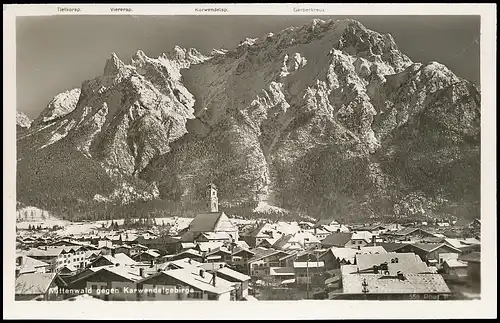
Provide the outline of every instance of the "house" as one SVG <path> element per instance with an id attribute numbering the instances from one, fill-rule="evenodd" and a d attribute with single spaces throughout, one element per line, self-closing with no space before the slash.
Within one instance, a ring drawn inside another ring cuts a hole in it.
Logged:
<path id="1" fill-rule="evenodd" d="M 334 226 L 339 225 L 339 222 L 334 219 L 320 219 L 314 224 L 314 228 L 320 228 L 324 226 Z"/>
<path id="2" fill-rule="evenodd" d="M 71 264 L 68 264 L 58 270 L 58 274 L 64 279 L 65 276 L 71 276 L 75 275 L 78 271 L 78 270 L 75 266 Z"/>
<path id="3" fill-rule="evenodd" d="M 321 246 L 324 248 L 338 247 L 341 248 L 360 248 L 370 243 L 372 239 L 373 235 L 368 232 L 351 232 L 347 233 L 341 232 L 334 232 L 321 241 Z"/>
<path id="4" fill-rule="evenodd" d="M 333 247 L 329 249 L 319 257 L 319 260 L 324 261 L 326 270 L 339 269 L 342 265 L 351 264 L 355 264 L 355 258 L 357 254 L 376 254 L 378 253 L 383 254 L 388 252 L 381 246 L 366 246 L 359 249 L 347 248 L 339 248 Z"/>
<path id="5" fill-rule="evenodd" d="M 235 284 L 217 276 L 216 271 L 212 274 L 208 273 L 202 269 L 195 273 L 188 269 L 172 269 L 162 271 L 147 277 L 137 282 L 137 289 L 144 291 L 138 294 L 138 300 L 145 300 L 149 301 L 158 300 L 209 300 L 228 301 L 236 299 L 236 295 Z"/>
<path id="6" fill-rule="evenodd" d="M 479 252 L 474 252 L 459 256 L 458 260 L 462 261 L 467 263 L 467 267 L 468 277 L 473 280 L 476 281 L 480 281 L 481 275 L 481 265 L 480 267 L 481 259 L 481 253 Z"/>
<path id="7" fill-rule="evenodd" d="M 355 259 L 356 265 L 343 265 L 341 268 L 341 281 L 342 293 L 334 292 L 329 293 L 329 299 L 335 299 L 404 300 L 428 300 L 447 299 L 451 296 L 451 292 L 443 278 L 440 274 L 433 273 L 431 269 L 416 255 L 412 253 L 398 253 L 393 252 L 382 254 L 358 254 Z"/>
<path id="8" fill-rule="evenodd" d="M 196 245 L 195 250 L 197 250 L 204 254 L 218 248 L 222 247 L 225 244 L 222 242 L 198 242 Z"/>
<path id="9" fill-rule="evenodd" d="M 162 254 L 168 254 L 177 252 L 180 248 L 180 243 L 181 245 L 180 239 L 168 236 L 156 237 L 147 239 L 141 236 L 139 236 L 134 240 L 132 244 L 139 245 L 143 246 L 149 249 L 154 249 L 158 250 Z M 149 236 L 152 237 L 154 236 Z"/>
<path id="10" fill-rule="evenodd" d="M 16 257 L 16 277 L 21 274 L 30 273 L 42 273 L 49 272 L 50 268 L 50 264 L 30 257 L 23 255 L 18 254 Z"/>
<path id="11" fill-rule="evenodd" d="M 90 267 L 99 267 L 112 265 L 117 266 L 115 265 L 130 266 L 135 265 L 138 263 L 129 257 L 125 254 L 121 253 L 116 253 L 118 254 L 102 255 L 98 256 L 91 264 L 90 262 Z"/>
<path id="12" fill-rule="evenodd" d="M 335 232 L 336 233 L 332 233 L 323 240 L 321 242 L 321 246 L 324 248 L 329 248 L 333 247 L 344 248 L 350 245 L 350 241 L 353 233 L 349 233 Z"/>
<path id="13" fill-rule="evenodd" d="M 324 261 L 307 261 L 303 262 L 293 262 L 293 266 L 295 274 L 296 284 L 299 285 L 311 284 L 313 276 L 321 273 L 325 271 L 324 265 Z"/>
<path id="14" fill-rule="evenodd" d="M 457 259 L 449 258 L 451 259 L 447 259 L 443 262 L 442 267 L 443 273 L 452 277 L 461 278 L 467 277 L 468 275 L 467 263 L 459 260 Z"/>
<path id="15" fill-rule="evenodd" d="M 406 273 L 402 272 L 396 273 L 389 273 L 382 271 L 375 273 L 358 273 L 355 265 L 342 266 L 342 293 L 333 292 L 329 293 L 329 299 L 371 300 L 430 300 L 449 299 L 451 296 L 451 292 L 443 278 L 440 274 L 426 273 Z"/>
<path id="16" fill-rule="evenodd" d="M 31 273 L 26 273 L 18 276 L 15 281 L 15 300 L 61 300 L 63 297 L 62 293 L 59 293 L 59 289 L 66 287 L 66 284 L 57 273 L 44 273 L 35 272 Z"/>
<path id="17" fill-rule="evenodd" d="M 267 223 L 261 223 L 254 229 L 249 233 L 243 236 L 242 237 L 245 242 L 251 247 L 256 247 L 260 245 L 264 241 L 268 239 L 271 246 L 273 246 L 271 242 L 275 237 L 277 235 L 273 228 Z"/>
<path id="18" fill-rule="evenodd" d="M 105 266 L 88 270 L 86 275 L 79 276 L 77 279 L 71 281 L 68 287 L 69 291 L 76 291 L 75 295 L 82 294 L 77 291 L 84 291 L 88 294 L 108 301 L 122 301 L 127 300 L 131 301 L 137 299 L 136 282 L 143 278 L 136 270 L 124 265 L 120 265 L 116 266 Z M 74 296 L 70 294 L 67 296 Z"/>
<path id="19" fill-rule="evenodd" d="M 460 250 L 459 250 L 444 243 L 415 243 L 413 244 L 406 244 L 402 247 L 397 250 L 398 253 L 414 253 L 418 255 L 424 261 L 431 265 L 439 265 L 439 255 L 445 253 L 453 253 L 460 254 Z"/>
<path id="20" fill-rule="evenodd" d="M 402 241 L 418 241 L 424 238 L 430 237 L 434 237 L 436 236 L 432 233 L 428 231 L 418 228 L 409 227 L 396 231 L 389 231 L 380 235 L 389 240 Z"/>
<path id="21" fill-rule="evenodd" d="M 216 271 L 217 276 L 230 282 L 235 283 L 236 289 L 235 299 L 238 300 L 246 299 L 248 296 L 248 290 L 249 284 L 251 277 L 229 268 L 230 267 L 223 266 L 208 272 Z"/>
<path id="22" fill-rule="evenodd" d="M 170 261 L 174 261 L 175 260 L 188 258 L 194 260 L 198 262 L 202 262 L 203 260 L 203 255 L 200 251 L 193 249 L 188 249 L 170 257 L 169 258 Z"/>
<path id="23" fill-rule="evenodd" d="M 132 257 L 145 251 L 149 249 L 147 246 L 140 244 L 136 243 L 136 244 L 131 245 L 128 256 Z M 117 251 L 116 253 L 118 253 Z"/>
<path id="24" fill-rule="evenodd" d="M 158 252 L 151 250 L 147 250 L 135 255 L 131 258 L 137 262 L 156 263 L 160 255 Z"/>
<path id="25" fill-rule="evenodd" d="M 256 254 L 247 248 L 241 246 L 237 246 L 233 249 L 232 254 L 232 262 L 235 267 L 241 272 L 249 274 L 248 269 L 248 263 L 251 258 Z"/>
<path id="26" fill-rule="evenodd" d="M 192 242 L 181 242 L 180 245 L 180 251 L 182 251 L 190 249 L 194 249 L 196 247 L 196 243 Z"/>
<path id="27" fill-rule="evenodd" d="M 83 246 L 45 246 L 41 248 L 33 248 L 28 251 L 26 255 L 32 258 L 46 262 L 51 264 L 55 269 L 59 269 L 68 264 L 73 264 L 77 268 L 84 268 L 88 263 L 85 258 L 86 250 Z"/>
<path id="28" fill-rule="evenodd" d="M 219 212 L 218 207 L 218 202 L 217 189 L 214 184 L 209 184 L 207 188 L 207 203 L 210 212 L 198 214 L 188 226 L 188 231 L 194 235 L 202 233 L 227 233 L 233 241 L 239 241 L 238 228 L 230 220 L 228 216 L 223 212 Z"/>
<path id="29" fill-rule="evenodd" d="M 474 238 L 459 239 L 453 238 L 447 238 L 441 241 L 448 245 L 459 250 L 463 254 L 474 252 L 479 252 L 481 248 L 481 242 L 478 240 Z"/>
<path id="30" fill-rule="evenodd" d="M 130 252 L 131 246 L 130 246 L 126 244 L 121 244 L 123 245 L 119 245 L 115 246 L 114 251 L 115 249 L 115 253 L 122 253 L 127 255 L 130 256 Z"/>
<path id="31" fill-rule="evenodd" d="M 197 242 L 231 242 L 232 240 L 232 236 L 227 232 L 207 232 L 200 234 L 196 239 Z"/>
<path id="32" fill-rule="evenodd" d="M 280 258 L 288 254 L 283 251 L 272 249 L 256 248 L 252 250 L 255 254 L 248 262 L 250 269 L 250 276 L 269 276 L 269 267 L 280 267 Z"/>
<path id="33" fill-rule="evenodd" d="M 232 255 L 231 251 L 223 246 L 221 246 L 206 253 L 205 256 L 206 261 L 209 262 L 220 261 L 228 263 L 232 263 Z"/>
<path id="34" fill-rule="evenodd" d="M 305 221 L 302 221 L 298 223 L 299 227 L 304 230 L 309 230 L 314 228 L 316 226 L 313 223 Z"/>
<path id="35" fill-rule="evenodd" d="M 327 236 L 331 234 L 331 232 L 327 230 L 320 228 L 314 228 L 313 230 L 313 234 L 317 239 L 321 241 L 322 240 L 326 238 Z"/>
<path id="36" fill-rule="evenodd" d="M 320 242 L 314 235 L 308 232 L 300 231 L 297 233 L 284 235 L 280 238 L 273 244 L 273 248 L 279 250 L 291 251 L 294 250 L 302 250 L 307 248 L 319 246 Z"/>
<path id="37" fill-rule="evenodd" d="M 293 283 L 295 283 L 295 271 L 294 267 L 289 266 L 291 267 L 270 267 L 269 270 L 269 274 L 270 278 L 275 282 L 273 283 L 279 284 L 284 282 L 293 280 Z"/>

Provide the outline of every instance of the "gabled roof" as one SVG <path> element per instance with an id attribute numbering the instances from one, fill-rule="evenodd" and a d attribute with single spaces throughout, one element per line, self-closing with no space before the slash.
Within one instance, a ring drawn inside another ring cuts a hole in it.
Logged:
<path id="1" fill-rule="evenodd" d="M 202 257 L 202 253 L 197 250 L 193 249 L 187 249 L 175 255 L 172 255 L 171 258 L 175 257 L 179 257 L 185 255 L 189 255 L 198 257 Z"/>
<path id="2" fill-rule="evenodd" d="M 73 283 L 85 279 L 91 279 L 91 277 L 102 271 L 106 271 L 122 277 L 131 282 L 135 282 L 143 278 L 132 268 L 127 266 L 102 266 L 104 267 L 99 267 L 92 269 L 92 272 L 71 282 Z"/>
<path id="3" fill-rule="evenodd" d="M 133 257 L 141 257 L 139 256 L 145 254 L 150 256 L 154 258 L 156 258 L 160 256 L 160 254 L 152 250 L 147 250 L 142 252 L 138 255 L 137 255 Z"/>
<path id="4" fill-rule="evenodd" d="M 251 278 L 250 276 L 246 275 L 227 267 L 224 267 L 220 268 L 220 266 L 218 270 L 217 268 L 216 271 L 218 275 L 221 274 L 225 276 L 230 277 L 235 280 L 242 282 L 250 280 Z"/>
<path id="5" fill-rule="evenodd" d="M 397 250 L 407 245 L 408 244 L 400 243 L 378 243 L 377 241 L 376 246 L 380 246 L 384 248 L 387 252 L 392 252 Z"/>
<path id="6" fill-rule="evenodd" d="M 231 255 L 230 249 L 229 251 L 225 246 L 221 246 L 216 248 L 211 250 L 212 251 L 207 252 L 206 256 L 210 256 L 215 254 L 222 253 L 226 255 Z"/>
<path id="7" fill-rule="evenodd" d="M 16 266 L 16 269 L 18 269 L 20 274 L 32 272 L 36 271 L 36 268 L 43 267 L 47 267 L 51 265 L 47 263 L 24 255 L 18 255 L 17 254 L 16 259 L 20 257 L 22 258 L 22 261 L 20 266 Z"/>
<path id="8" fill-rule="evenodd" d="M 442 247 L 445 247 L 457 252 L 458 253 L 460 253 L 460 250 L 449 245 L 444 243 L 416 243 L 414 244 L 408 244 L 409 246 L 413 246 L 416 248 L 420 249 L 429 253 Z"/>
<path id="9" fill-rule="evenodd" d="M 206 292 L 219 295 L 232 291 L 234 289 L 233 284 L 219 277 L 216 278 L 216 284 L 214 287 L 211 283 L 213 276 L 206 272 L 203 278 L 199 274 L 191 272 L 192 271 L 181 269 L 174 269 L 172 270 L 168 270 L 162 271 L 158 273 L 147 277 L 139 281 L 138 283 L 147 283 L 148 280 L 163 275 L 168 276 L 182 282 L 187 285 Z"/>
<path id="10" fill-rule="evenodd" d="M 371 254 L 356 254 L 356 263 L 358 267 L 361 271 L 365 269 L 373 268 L 374 265 L 379 265 L 385 262 L 389 264 L 392 259 L 398 258 L 398 263 L 411 263 L 409 264 L 421 263 L 422 261 L 419 256 L 418 256 L 413 253 L 399 253 L 391 252 L 393 253 Z"/>
<path id="11" fill-rule="evenodd" d="M 189 231 L 196 232 L 212 232 L 214 231 L 219 220 L 223 214 L 225 217 L 225 212 L 216 212 L 212 213 L 202 213 L 197 215 L 189 225 Z"/>
<path id="12" fill-rule="evenodd" d="M 249 249 L 244 247 L 238 246 L 236 246 L 233 250 L 232 255 L 238 255 L 240 253 L 246 253 L 244 252 L 251 254 L 251 255 L 255 255 L 255 253 Z"/>
<path id="13" fill-rule="evenodd" d="M 335 224 L 339 224 L 339 222 L 333 219 L 320 219 L 322 220 L 318 220 L 315 224 L 314 227 L 319 227 L 325 225 L 327 226 Z"/>
<path id="14" fill-rule="evenodd" d="M 53 281 L 58 275 L 55 273 L 28 273 L 20 275 L 16 278 L 15 287 L 15 291 L 16 295 L 30 295 L 45 294 Z"/>
<path id="15" fill-rule="evenodd" d="M 200 251 L 204 252 L 207 252 L 220 247 L 223 245 L 223 242 L 199 242 L 197 243 L 197 247 Z"/>
<path id="16" fill-rule="evenodd" d="M 367 294 L 420 294 L 424 293 L 429 294 L 433 294 L 437 293 L 442 294 L 447 294 L 451 293 L 446 283 L 440 274 L 426 273 L 428 274 L 408 274 L 404 275 L 405 279 L 401 280 L 396 277 L 385 277 L 380 274 L 347 274 L 342 276 L 343 294 L 364 294 L 363 289 L 364 282 L 366 285 Z"/>
<path id="17" fill-rule="evenodd" d="M 460 268 L 467 267 L 467 263 L 463 261 L 461 261 L 457 259 L 448 259 L 444 261 L 443 266 L 445 263 L 448 267 L 453 268 Z"/>
<path id="18" fill-rule="evenodd" d="M 266 249 L 268 250 L 259 251 L 261 252 L 255 254 L 252 258 L 248 260 L 249 263 L 257 261 L 274 255 L 279 254 L 287 254 L 284 252 L 279 250 L 271 249 Z"/>
<path id="19" fill-rule="evenodd" d="M 340 260 L 349 261 L 351 264 L 354 263 L 356 255 L 359 254 L 386 254 L 387 252 L 383 247 L 379 246 L 370 246 L 368 247 L 363 247 L 359 249 L 347 248 L 341 248 L 333 247 L 328 250 L 327 253 L 329 252 L 332 253 L 335 258 Z M 325 252 L 321 257 L 326 254 Z"/>
<path id="20" fill-rule="evenodd" d="M 72 273 L 76 271 L 77 269 L 74 265 L 70 264 L 67 264 L 63 266 L 59 271 L 59 273 Z"/>
<path id="21" fill-rule="evenodd" d="M 134 265 L 138 263 L 124 253 L 116 253 L 114 256 L 110 255 L 101 255 L 96 258 L 93 262 L 93 263 L 97 261 L 102 258 L 108 260 L 111 264 L 116 265 L 116 264 L 123 265 Z"/>
<path id="22" fill-rule="evenodd" d="M 350 241 L 353 234 L 349 233 L 336 232 L 331 234 L 321 241 L 322 246 L 323 245 L 330 246 L 344 246 Z"/>

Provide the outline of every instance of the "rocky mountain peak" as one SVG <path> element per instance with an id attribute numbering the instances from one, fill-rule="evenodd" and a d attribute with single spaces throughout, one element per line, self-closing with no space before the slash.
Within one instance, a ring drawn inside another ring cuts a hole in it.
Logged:
<path id="1" fill-rule="evenodd" d="M 16 112 L 16 124 L 18 127 L 25 128 L 30 128 L 32 122 L 29 117 L 24 114 L 23 112 L 17 111 Z"/>
<path id="2" fill-rule="evenodd" d="M 120 60 L 116 54 L 117 53 L 112 53 L 110 58 L 106 61 L 106 64 L 104 70 L 104 75 L 116 75 L 120 73 L 125 68 L 125 64 Z"/>

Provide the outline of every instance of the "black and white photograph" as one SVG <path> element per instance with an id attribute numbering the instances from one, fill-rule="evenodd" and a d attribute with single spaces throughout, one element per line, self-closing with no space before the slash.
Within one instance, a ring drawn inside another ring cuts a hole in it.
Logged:
<path id="1" fill-rule="evenodd" d="M 490 146 L 484 146 L 484 113 L 495 113 L 495 101 L 484 104 L 484 26 L 480 14 L 335 14 L 335 10 L 292 9 L 287 14 L 232 14 L 220 4 L 209 15 L 210 4 L 186 9 L 187 14 L 135 14 L 132 5 L 105 5 L 100 14 L 84 14 L 86 6 L 53 5 L 53 14 L 15 16 L 13 106 L 3 105 L 15 114 L 16 130 L 7 136 L 14 146 L 11 157 L 4 157 L 4 175 L 9 171 L 15 183 L 11 183 L 12 231 L 7 237 L 4 221 L 4 266 L 9 262 L 15 303 L 79 303 L 91 307 L 128 302 L 134 304 L 206 301 L 252 304 L 317 302 L 326 308 L 347 301 L 357 304 L 466 303 L 485 301 L 481 286 L 496 284 L 496 276 L 485 276 L 484 259 L 496 260 L 496 200 L 485 201 L 484 149 L 496 156 L 496 133 L 490 129 Z M 490 157 L 486 177 L 497 177 Z M 497 186 L 485 188 L 494 199 Z M 6 171 L 5 158 L 11 158 L 13 167 Z M 497 63 L 488 66 L 490 76 Z"/>

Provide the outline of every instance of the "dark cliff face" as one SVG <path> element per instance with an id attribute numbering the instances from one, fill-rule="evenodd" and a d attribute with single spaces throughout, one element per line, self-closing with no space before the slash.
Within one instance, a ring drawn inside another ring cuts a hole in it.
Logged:
<path id="1" fill-rule="evenodd" d="M 58 167 L 32 166 L 37 159 L 50 160 L 66 170 L 64 178 L 78 172 L 80 188 L 69 194 L 84 208 L 86 204 L 113 203 L 119 205 L 162 198 L 177 211 L 198 209 L 203 201 L 205 184 L 211 180 L 218 186 L 221 206 L 248 210 L 261 203 L 319 217 L 366 217 L 392 214 L 406 216 L 418 214 L 476 216 L 479 211 L 480 129 L 480 93 L 473 84 L 456 76 L 444 66 L 435 62 L 422 64 L 414 63 L 399 51 L 391 36 L 378 34 L 351 20 L 325 22 L 316 19 L 309 24 L 256 39 L 247 39 L 231 51 L 213 51 L 213 56 L 207 57 L 192 49 L 186 50 L 177 47 L 170 53 L 153 60 L 139 51 L 128 66 L 113 55 L 106 65 L 104 75 L 84 83 L 77 104 L 73 109 L 60 107 L 58 117 L 30 130 L 31 135 L 18 139 L 20 154 L 18 180 L 18 201 L 56 205 L 63 203 L 56 191 L 37 189 L 42 186 L 52 187 L 51 177 Z"/>

